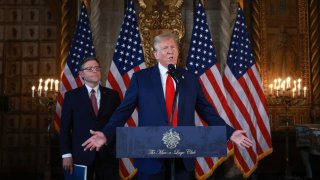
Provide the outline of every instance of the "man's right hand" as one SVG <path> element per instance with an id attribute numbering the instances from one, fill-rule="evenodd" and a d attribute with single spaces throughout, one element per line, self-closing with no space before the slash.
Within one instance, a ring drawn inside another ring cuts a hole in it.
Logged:
<path id="1" fill-rule="evenodd" d="M 67 158 L 63 158 L 63 167 L 65 171 L 69 171 L 71 175 L 73 172 L 73 158 L 71 157 L 65 157 Z"/>
<path id="2" fill-rule="evenodd" d="M 84 151 L 88 150 L 89 148 L 91 152 L 93 150 L 96 149 L 98 152 L 102 146 L 106 144 L 107 140 L 105 136 L 102 132 L 98 131 L 94 131 L 90 130 L 90 132 L 92 135 L 92 137 L 91 137 L 82 144 L 82 147 L 84 147 Z"/>

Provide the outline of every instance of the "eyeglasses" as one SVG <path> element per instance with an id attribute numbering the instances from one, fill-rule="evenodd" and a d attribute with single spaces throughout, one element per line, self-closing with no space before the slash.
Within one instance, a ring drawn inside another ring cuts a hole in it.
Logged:
<path id="1" fill-rule="evenodd" d="M 101 68 L 98 66 L 94 66 L 96 67 L 87 67 L 82 69 L 82 71 L 84 70 L 91 71 L 89 72 L 98 71 L 96 72 L 100 71 Z"/>

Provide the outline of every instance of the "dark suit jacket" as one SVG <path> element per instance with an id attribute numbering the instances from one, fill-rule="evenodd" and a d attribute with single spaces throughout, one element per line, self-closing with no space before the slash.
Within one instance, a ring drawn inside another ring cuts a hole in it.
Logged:
<path id="1" fill-rule="evenodd" d="M 62 108 L 61 121 L 60 146 L 61 150 L 61 154 L 71 153 L 75 164 L 91 165 L 96 156 L 98 155 L 100 159 L 105 159 L 113 163 L 117 163 L 115 156 L 115 145 L 116 144 L 112 143 L 108 146 L 104 146 L 99 152 L 93 151 L 84 151 L 81 144 L 91 137 L 89 130 L 101 130 L 105 125 L 114 111 L 120 103 L 120 99 L 117 92 L 108 88 L 101 86 L 99 87 L 101 96 L 99 109 L 98 116 L 95 115 L 88 93 L 87 87 L 83 86 L 65 93 L 65 96 Z"/>
<path id="2" fill-rule="evenodd" d="M 139 126 L 168 126 L 168 119 L 166 111 L 165 101 L 158 64 L 153 67 L 141 70 L 133 75 L 128 89 L 125 96 L 124 100 L 114 113 L 111 118 L 108 124 L 103 128 L 103 132 L 107 138 L 108 142 L 113 141 L 115 134 L 116 126 L 123 126 L 132 113 L 135 107 L 138 107 L 139 112 L 138 115 L 138 122 Z M 194 112 L 197 111 L 200 117 L 208 123 L 208 125 L 225 125 L 227 128 L 227 139 L 233 133 L 234 129 L 227 125 L 223 119 L 215 112 L 214 108 L 210 105 L 206 99 L 196 76 L 182 68 L 177 68 L 176 73 L 179 80 L 178 120 L 178 126 L 195 126 L 195 117 Z M 135 159 L 135 164 L 139 171 L 151 174 L 159 172 L 163 167 L 164 164 L 162 159 Z M 183 160 L 187 170 L 193 170 L 195 166 L 195 162 L 194 158 L 185 158 Z"/>

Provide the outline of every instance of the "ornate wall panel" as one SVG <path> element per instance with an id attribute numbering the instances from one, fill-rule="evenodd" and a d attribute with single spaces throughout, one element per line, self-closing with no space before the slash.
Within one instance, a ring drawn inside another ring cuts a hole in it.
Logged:
<path id="1" fill-rule="evenodd" d="M 260 61 L 260 69 L 264 87 L 267 97 L 269 113 L 272 124 L 272 130 L 283 130 L 280 119 L 285 112 L 285 103 L 281 103 L 270 96 L 269 84 L 272 83 L 275 78 L 282 78 L 291 77 L 291 79 L 302 78 L 302 87 L 307 86 L 307 95 L 304 99 L 293 101 L 289 104 L 289 116 L 292 116 L 290 124 L 292 129 L 293 125 L 300 122 L 309 123 L 311 122 L 310 113 L 312 98 L 312 85 L 310 79 L 310 45 L 309 38 L 310 34 L 308 26 L 309 26 L 308 1 L 300 0 L 271 0 L 269 1 L 258 1 L 252 4 L 252 15 L 254 20 L 253 29 L 253 42 L 255 55 L 257 56 Z"/>
<path id="2" fill-rule="evenodd" d="M 7 1 L 0 1 L 0 93 L 1 99 L 4 95 L 8 97 L 8 111 L 4 112 L 0 109 L 0 167 L 1 171 L 15 172 L 24 171 L 29 172 L 42 171 L 46 159 L 40 155 L 45 154 L 47 146 L 38 147 L 41 141 L 43 136 L 46 136 L 47 121 L 39 118 L 43 116 L 47 116 L 47 110 L 39 108 L 36 100 L 31 97 L 31 86 L 37 84 L 40 77 L 57 77 L 58 73 L 57 69 L 59 46 L 58 28 L 60 19 L 59 14 L 60 11 L 54 11 L 58 4 L 56 0 L 9 0 Z M 45 127 L 39 125 L 46 124 Z"/>
<path id="3" fill-rule="evenodd" d="M 319 28 L 320 20 L 320 1 L 318 0 L 310 0 L 309 6 L 310 28 L 310 55 L 311 73 L 311 77 L 312 89 L 309 91 L 312 92 L 312 121 L 316 123 L 320 123 L 320 26 Z"/>
<path id="4" fill-rule="evenodd" d="M 139 26 L 143 47 L 146 63 L 148 67 L 155 64 L 158 62 L 154 59 L 153 54 L 152 43 L 153 37 L 162 32 L 171 31 L 175 33 L 179 36 L 179 40 L 183 39 L 185 32 L 185 28 L 182 19 L 182 15 L 180 11 L 180 8 L 182 4 L 183 0 L 167 1 L 169 0 L 155 1 L 149 1 L 139 0 L 140 11 L 139 16 Z"/>

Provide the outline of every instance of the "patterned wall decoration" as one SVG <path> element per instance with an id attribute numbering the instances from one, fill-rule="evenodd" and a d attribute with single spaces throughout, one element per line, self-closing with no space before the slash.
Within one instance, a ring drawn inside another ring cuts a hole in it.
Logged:
<path id="1" fill-rule="evenodd" d="M 31 97 L 31 86 L 37 84 L 39 78 L 58 77 L 57 67 L 58 49 L 57 44 L 59 44 L 58 33 L 58 27 L 60 19 L 58 15 L 60 11 L 53 13 L 52 8 L 47 0 L 9 0 L 7 1 L 0 1 L 0 96 L 7 96 L 9 100 L 9 110 L 6 112 L 0 111 L 0 146 L 0 169 L 10 171 L 18 171 L 22 169 L 28 171 L 43 170 L 45 162 L 46 145 L 43 139 L 47 136 L 46 131 L 47 121 L 43 117 L 47 117 L 47 111 L 38 106 L 36 100 Z"/>
<path id="2" fill-rule="evenodd" d="M 276 78 L 282 78 L 291 77 L 291 79 L 296 79 L 301 78 L 302 82 L 302 86 L 306 86 L 307 90 L 306 98 L 298 101 L 292 101 L 289 105 L 289 115 L 292 116 L 290 123 L 290 128 L 294 130 L 294 125 L 302 123 L 311 123 L 316 121 L 315 116 L 311 114 L 314 109 L 319 109 L 319 103 L 314 99 L 319 99 L 319 68 L 312 67 L 319 64 L 319 57 L 319 53 L 315 50 L 319 49 L 319 37 L 309 38 L 314 35 L 319 35 L 319 28 L 316 24 L 313 30 L 309 28 L 310 22 L 319 22 L 318 16 L 311 17 L 317 6 L 315 1 L 310 1 L 296 0 L 292 1 L 288 0 L 272 0 L 270 1 L 257 1 L 252 4 L 252 18 L 254 19 L 253 28 L 253 38 L 255 54 L 260 61 L 260 67 L 264 88 L 267 96 L 270 119 L 272 126 L 272 130 L 277 131 L 282 131 L 286 129 L 283 125 L 283 117 L 286 113 L 286 104 L 275 101 L 270 97 L 269 85 Z"/>

